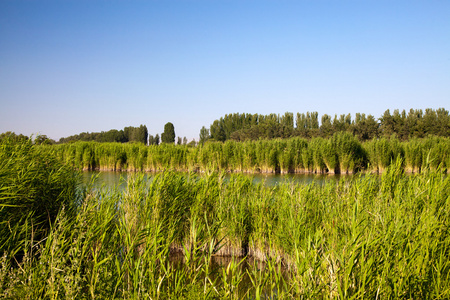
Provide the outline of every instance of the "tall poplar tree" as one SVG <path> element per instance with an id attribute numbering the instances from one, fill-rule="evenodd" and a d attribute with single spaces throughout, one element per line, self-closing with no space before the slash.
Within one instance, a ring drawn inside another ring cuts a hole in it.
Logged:
<path id="1" fill-rule="evenodd" d="M 200 131 L 199 140 L 200 143 L 203 144 L 210 138 L 209 131 L 205 126 L 203 126 Z"/>
<path id="2" fill-rule="evenodd" d="M 161 136 L 161 141 L 164 143 L 175 143 L 175 133 L 174 126 L 171 122 L 167 122 L 164 127 L 164 131 Z"/>

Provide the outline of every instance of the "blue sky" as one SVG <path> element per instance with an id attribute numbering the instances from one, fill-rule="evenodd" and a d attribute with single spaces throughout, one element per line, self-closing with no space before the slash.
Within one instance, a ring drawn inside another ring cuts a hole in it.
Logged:
<path id="1" fill-rule="evenodd" d="M 56 139 L 83 132 L 96 132 L 146 124 L 150 134 L 162 133 L 165 123 L 173 122 L 177 136 L 198 139 L 200 128 L 229 113 L 256 113 L 260 114 L 317 111 L 319 115 L 330 114 L 365 113 L 380 117 L 386 109 L 450 108 L 450 1 L 316 0 L 258 0 L 150 0 L 146 1 L 68 0 L 49 1 L 1 0 L 0 6 L 0 132 L 12 131 L 28 135 L 40 133 Z"/>

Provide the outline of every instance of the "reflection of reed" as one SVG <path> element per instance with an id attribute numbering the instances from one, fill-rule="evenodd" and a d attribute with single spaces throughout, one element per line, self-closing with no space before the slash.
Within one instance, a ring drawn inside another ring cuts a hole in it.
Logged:
<path id="1" fill-rule="evenodd" d="M 266 186 L 274 186 L 287 183 L 296 184 L 309 184 L 313 183 L 323 185 L 328 181 L 337 182 L 342 179 L 346 180 L 350 180 L 353 175 L 338 174 L 332 175 L 302 173 L 292 174 L 253 174 L 245 173 L 240 175 L 251 178 L 254 184 L 262 183 Z M 111 188 L 118 187 L 122 189 L 125 189 L 127 182 L 127 178 L 131 173 L 127 172 L 97 171 L 84 171 L 83 176 L 84 182 L 88 183 L 93 175 L 98 177 L 95 183 L 96 187 L 98 188 L 103 186 Z M 159 173 L 157 172 L 146 173 L 145 179 L 151 182 Z M 226 173 L 223 175 L 225 181 L 229 181 L 230 177 L 237 175 L 233 173 Z M 199 176 L 207 176 L 203 173 L 198 173 Z M 179 173 L 187 176 L 189 175 L 186 173 Z"/>

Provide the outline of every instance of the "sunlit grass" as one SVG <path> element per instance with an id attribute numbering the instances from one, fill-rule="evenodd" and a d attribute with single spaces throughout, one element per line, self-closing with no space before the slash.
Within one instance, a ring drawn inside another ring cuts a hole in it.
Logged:
<path id="1" fill-rule="evenodd" d="M 75 208 L 60 207 L 45 236 L 21 232 L 35 232 L 30 218 L 9 229 L 8 240 L 15 235 L 16 247 L 3 247 L 0 262 L 0 295 L 5 298 L 44 299 L 258 299 L 384 299 L 388 298 L 423 299 L 448 299 L 450 295 L 450 238 L 448 232 L 450 221 L 450 178 L 432 164 L 423 166 L 420 174 L 404 176 L 404 162 L 398 159 L 379 176 L 367 174 L 338 182 L 303 185 L 286 182 L 270 188 L 243 175 L 233 175 L 228 179 L 216 172 L 202 175 L 162 172 L 148 181 L 142 173 L 129 174 L 126 189 L 85 187 L 82 199 Z M 12 200 L 4 195 L 15 186 L 2 184 L 2 222 Z M 218 268 L 213 266 L 212 261 L 217 255 L 231 255 L 229 262 Z M 17 170 L 29 160 L 23 158 L 14 163 Z M 172 259 L 176 251 L 183 261 L 177 265 Z M 23 254 L 20 260 L 11 259 L 19 251 Z M 4 171 L 2 179 L 17 173 Z"/>
<path id="2" fill-rule="evenodd" d="M 41 145 L 42 148 L 54 153 L 67 164 L 81 170 L 144 171 L 160 171 L 169 170 L 210 172 L 208 171 L 285 173 L 314 173 L 347 174 L 361 172 L 370 172 L 381 173 L 387 168 L 398 158 L 403 159 L 402 168 L 409 172 L 419 172 L 426 166 L 446 170 L 450 165 L 450 138 L 431 136 L 423 139 L 413 139 L 401 143 L 396 137 L 375 139 L 362 143 L 349 133 L 338 133 L 329 139 L 315 138 L 309 140 L 301 138 L 250 141 L 242 142 L 229 141 L 223 142 L 210 142 L 194 147 L 167 144 L 146 146 L 142 144 L 101 143 L 93 142 L 80 142 L 56 145 Z"/>

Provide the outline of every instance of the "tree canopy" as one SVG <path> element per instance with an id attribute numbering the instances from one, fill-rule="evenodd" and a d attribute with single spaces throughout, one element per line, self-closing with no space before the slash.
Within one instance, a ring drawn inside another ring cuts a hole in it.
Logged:
<path id="1" fill-rule="evenodd" d="M 423 111 L 419 109 L 412 109 L 408 112 L 395 110 L 392 115 L 388 109 L 378 120 L 372 115 L 357 113 L 353 121 L 350 114 L 332 115 L 323 114 L 320 118 L 318 112 L 297 113 L 294 127 L 294 113 L 287 112 L 283 115 L 272 114 L 266 115 L 238 113 L 228 114 L 214 121 L 210 126 L 208 135 L 205 126 L 200 130 L 200 138 L 201 142 L 206 136 L 211 139 L 217 141 L 235 140 L 237 141 L 293 137 L 297 136 L 307 138 L 319 137 L 328 138 L 339 132 L 350 132 L 361 141 L 370 140 L 374 138 L 387 137 L 394 134 L 402 140 L 406 140 L 416 137 L 424 137 L 428 135 L 445 136 L 450 136 L 450 116 L 448 111 L 442 108 L 436 110 L 430 109 Z"/>
<path id="2" fill-rule="evenodd" d="M 175 141 L 175 133 L 174 126 L 171 122 L 167 122 L 164 127 L 164 131 L 161 136 L 161 141 L 164 143 L 172 143 L 172 145 Z"/>
<path id="3" fill-rule="evenodd" d="M 96 132 L 88 133 L 90 132 L 85 132 L 75 135 L 70 136 L 59 140 L 60 143 L 65 143 L 75 141 L 86 141 L 109 142 L 117 142 L 121 143 L 132 142 L 138 142 L 142 143 L 147 144 L 148 138 L 148 131 L 146 125 L 141 125 L 138 127 L 131 127 L 133 126 L 126 127 L 122 130 L 112 129 L 108 131 Z"/>
<path id="4" fill-rule="evenodd" d="M 209 129 L 208 129 L 204 126 L 203 126 L 200 131 L 199 138 L 199 143 L 204 144 L 210 137 L 209 133 Z"/>

